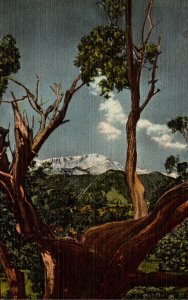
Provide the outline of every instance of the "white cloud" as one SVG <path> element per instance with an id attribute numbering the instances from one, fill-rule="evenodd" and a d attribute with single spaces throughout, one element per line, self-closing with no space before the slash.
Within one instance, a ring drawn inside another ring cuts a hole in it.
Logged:
<path id="1" fill-rule="evenodd" d="M 182 143 L 176 142 L 174 141 L 175 137 L 171 132 L 171 131 L 166 125 L 162 124 L 156 124 L 146 119 L 140 119 L 138 123 L 138 129 L 144 129 L 147 135 L 151 137 L 151 139 L 157 143 L 160 146 L 164 148 L 166 148 L 177 149 L 182 150 L 186 148 L 186 145 Z"/>
<path id="2" fill-rule="evenodd" d="M 98 130 L 100 134 L 104 135 L 106 139 L 110 140 L 118 138 L 125 129 L 125 126 L 127 121 L 127 117 L 119 100 L 114 96 L 116 95 L 112 92 L 109 93 L 109 98 L 102 102 L 99 107 L 99 111 L 102 111 L 104 114 L 104 121 L 98 124 Z M 176 149 L 182 150 L 187 148 L 185 144 L 175 141 L 175 136 L 171 132 L 167 125 L 163 124 L 157 124 L 150 121 L 146 119 L 140 119 L 137 126 L 138 130 L 144 130 L 145 132 L 151 139 L 153 141 L 163 148 L 167 148 Z M 105 79 L 105 76 L 101 76 L 99 70 L 99 76 L 95 78 L 94 82 L 90 84 L 91 89 L 91 93 L 96 96 L 98 96 L 101 94 L 101 90 L 99 84 L 101 80 Z"/>
<path id="3" fill-rule="evenodd" d="M 114 98 L 114 95 L 111 95 L 109 99 L 108 99 L 104 102 L 100 104 L 99 109 L 99 110 L 104 112 L 104 116 L 106 121 L 110 123 L 118 123 L 124 125 L 126 124 L 127 118 L 127 117 L 124 112 L 121 104 L 118 100 Z"/>
<path id="4" fill-rule="evenodd" d="M 118 129 L 111 124 L 107 122 L 100 122 L 98 125 L 98 129 L 101 134 L 105 135 L 108 140 L 112 140 L 118 138 L 121 134 L 121 130 Z"/>
<path id="5" fill-rule="evenodd" d="M 101 89 L 99 85 L 100 82 L 104 79 L 106 79 L 106 77 L 101 75 L 97 76 L 99 77 L 95 77 L 94 81 L 90 83 L 91 90 L 91 94 L 95 95 L 96 96 L 100 95 L 101 93 Z M 100 75 L 100 72 L 99 73 Z"/>
<path id="6" fill-rule="evenodd" d="M 164 134 L 169 133 L 171 132 L 169 128 L 165 125 L 157 124 L 153 123 L 150 121 L 146 119 L 141 119 L 140 121 L 139 119 L 138 125 L 138 129 L 145 129 L 147 134 L 153 136 L 151 135 L 155 135 L 160 136 Z"/>
<path id="7" fill-rule="evenodd" d="M 117 125 L 121 126 L 125 126 L 127 119 L 127 117 L 123 110 L 122 106 L 118 99 L 116 99 L 114 94 L 113 92 L 109 92 L 109 98 L 104 101 L 104 102 L 100 103 L 99 110 L 103 112 L 104 114 L 104 121 L 99 123 L 98 128 L 99 133 L 102 134 L 109 140 L 118 138 L 121 134 L 121 130 L 117 128 Z M 91 89 L 91 93 L 96 96 L 100 96 L 101 90 L 99 84 L 101 80 L 105 79 L 105 76 L 103 76 L 99 75 L 90 85 Z"/>
<path id="8" fill-rule="evenodd" d="M 158 144 L 164 148 L 166 148 L 177 149 L 182 150 L 186 148 L 186 144 L 184 144 L 177 142 L 173 142 L 173 137 L 171 135 L 165 134 L 167 135 L 163 135 L 159 137 L 152 137 L 152 141 L 153 140 L 158 143 Z"/>

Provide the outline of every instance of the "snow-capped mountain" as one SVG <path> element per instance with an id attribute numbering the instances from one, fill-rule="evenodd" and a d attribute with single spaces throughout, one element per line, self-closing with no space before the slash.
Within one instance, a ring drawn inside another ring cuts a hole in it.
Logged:
<path id="1" fill-rule="evenodd" d="M 55 158 L 51 158 L 44 160 L 36 160 L 36 167 L 43 166 L 47 165 L 45 164 L 47 163 L 51 163 L 50 168 L 46 167 L 46 172 L 53 174 L 58 173 L 62 174 L 75 175 L 80 175 L 89 174 L 96 175 L 104 173 L 109 170 L 119 170 L 123 171 L 125 169 L 124 168 L 119 162 L 113 161 L 105 156 L 101 154 L 93 153 L 95 154 L 88 154 L 80 156 L 72 156 Z M 137 169 L 139 170 L 137 170 L 139 174 L 144 174 L 148 173 L 147 170 Z"/>

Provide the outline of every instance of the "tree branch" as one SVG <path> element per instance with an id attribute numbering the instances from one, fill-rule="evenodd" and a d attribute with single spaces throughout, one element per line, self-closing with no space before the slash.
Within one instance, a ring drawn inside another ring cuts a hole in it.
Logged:
<path id="1" fill-rule="evenodd" d="M 6 103 L 11 104 L 13 102 L 18 102 L 23 101 L 29 96 L 25 95 L 27 96 L 24 96 L 20 98 L 15 99 L 12 101 L 6 100 L 2 100 L 1 103 Z"/>
<path id="2" fill-rule="evenodd" d="M 38 75 L 37 77 L 36 90 L 36 97 L 35 95 L 36 102 L 38 102 L 39 92 L 39 87 L 40 81 Z"/>
<path id="3" fill-rule="evenodd" d="M 149 0 L 149 1 L 146 12 L 144 21 L 143 23 L 141 37 L 142 41 L 142 45 L 146 45 L 148 42 L 152 32 L 154 28 L 158 26 L 159 23 L 155 24 L 153 24 L 152 15 L 151 15 L 153 4 L 153 0 Z M 147 31 L 147 34 L 145 38 L 145 34 L 147 23 L 149 28 Z"/>
<path id="4" fill-rule="evenodd" d="M 180 288 L 181 287 L 187 287 L 188 279 L 188 275 L 184 273 L 176 273 L 170 272 L 172 273 L 166 272 L 156 272 L 148 273 L 138 272 L 135 274 L 129 274 L 128 276 L 132 285 L 132 287 L 139 286 L 145 286 L 164 287 L 168 287 L 172 286 Z"/>
<path id="5" fill-rule="evenodd" d="M 133 88 L 134 68 L 133 49 L 133 45 L 132 28 L 132 2 L 131 0 L 127 0 L 126 3 L 125 11 L 126 17 L 126 43 L 127 57 L 128 73 L 128 77 L 129 83 L 131 88 Z"/>
<path id="6" fill-rule="evenodd" d="M 33 142 L 32 149 L 33 153 L 38 153 L 38 152 L 45 141 L 52 132 L 58 127 L 63 124 L 67 122 L 67 120 L 64 120 L 67 112 L 68 107 L 73 95 L 82 87 L 85 83 L 77 87 L 78 82 L 81 80 L 81 75 L 78 75 L 73 81 L 70 87 L 66 92 L 64 97 L 63 104 L 62 108 L 58 111 L 59 106 L 62 100 L 63 95 L 62 97 L 60 86 L 56 84 L 55 86 L 51 87 L 52 89 L 58 96 L 56 100 L 53 104 L 53 115 L 48 125 L 41 128 L 40 129 L 36 135 Z M 52 108 L 48 108 L 50 112 L 50 110 Z"/>
<path id="7" fill-rule="evenodd" d="M 31 106 L 35 111 L 41 115 L 42 113 L 43 115 L 43 110 L 40 105 L 39 105 L 37 101 L 38 101 L 38 98 L 35 96 L 34 95 L 26 86 L 17 80 L 12 77 L 8 77 L 8 81 L 9 80 L 15 83 L 21 87 L 26 91 L 28 100 Z M 14 103 L 16 100 L 17 99 L 14 99 Z"/>
<path id="8" fill-rule="evenodd" d="M 22 117 L 17 103 L 16 101 L 12 103 L 12 107 L 14 115 L 15 130 L 16 150 L 12 164 L 11 171 L 11 173 L 14 177 L 15 181 L 17 181 L 17 183 L 23 183 L 28 166 L 30 162 L 32 151 L 32 141 L 33 143 L 32 131 L 29 126 L 28 118 L 26 113 L 25 112 L 23 117 Z M 14 100 L 16 98 L 15 97 L 13 93 L 12 94 Z"/>
<path id="9" fill-rule="evenodd" d="M 157 64 L 158 58 L 160 54 L 159 50 L 160 46 L 161 39 L 159 38 L 158 44 L 157 47 L 158 48 L 155 56 L 155 60 L 154 60 L 152 68 L 151 79 L 148 83 L 149 85 L 150 83 L 150 88 L 147 96 L 145 100 L 141 106 L 139 107 L 140 113 L 144 110 L 147 105 L 153 97 L 155 95 L 159 92 L 160 92 L 160 89 L 156 89 L 156 83 L 157 81 L 156 76 Z"/>
<path id="10" fill-rule="evenodd" d="M 112 24 L 112 19 L 110 17 L 109 12 L 106 8 L 105 4 L 100 1 L 98 1 L 97 4 L 99 4 L 103 7 L 105 14 L 106 17 L 109 24 L 110 27 Z"/>
<path id="11" fill-rule="evenodd" d="M 99 270 L 95 270 L 96 274 L 94 275 L 100 280 L 95 284 L 97 285 L 101 283 L 100 292 L 95 295 L 96 298 L 102 299 L 106 298 L 110 299 L 111 297 L 120 299 L 130 287 L 126 279 L 129 273 L 129 269 L 131 265 L 131 272 L 136 272 L 139 265 L 145 258 L 149 252 L 163 236 L 168 233 L 188 216 L 188 181 L 173 188 L 164 194 L 159 200 L 152 213 L 148 216 L 138 220 L 134 220 L 109 223 L 91 228 L 85 232 L 81 239 L 81 241 L 86 252 L 92 256 L 92 260 L 91 265 L 100 263 L 100 271 L 106 272 L 104 278 L 101 278 L 102 274 L 98 274 Z M 116 296 L 113 292 L 116 291 Z M 97 290 L 96 286 L 93 288 Z"/>

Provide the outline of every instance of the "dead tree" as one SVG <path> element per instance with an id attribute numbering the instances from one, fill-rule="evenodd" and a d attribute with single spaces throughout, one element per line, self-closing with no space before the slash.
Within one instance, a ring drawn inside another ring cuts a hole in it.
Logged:
<path id="1" fill-rule="evenodd" d="M 142 219 L 108 223 L 88 229 L 81 237 L 79 241 L 71 238 L 58 238 L 46 223 L 41 220 L 29 197 L 25 188 L 25 178 L 29 166 L 46 140 L 55 129 L 66 122 L 65 116 L 70 102 L 74 94 L 83 84 L 78 85 L 81 76 L 78 76 L 63 97 L 59 84 L 52 87 L 57 99 L 49 107 L 44 110 L 39 103 L 38 94 L 39 83 L 38 81 L 35 95 L 16 79 L 10 79 L 23 88 L 27 95 L 18 100 L 12 92 L 13 99 L 9 101 L 13 108 L 16 146 L 11 164 L 7 164 L 7 168 L 0 169 L 0 188 L 6 196 L 17 221 L 17 231 L 23 234 L 25 238 L 36 245 L 41 253 L 46 270 L 45 290 L 44 299 L 83 299 L 110 299 L 119 299 L 138 283 L 150 285 L 162 286 L 169 285 L 187 286 L 187 276 L 171 273 L 160 274 L 162 273 L 146 274 L 138 272 L 138 266 L 161 238 L 184 220 L 188 214 L 188 181 L 170 190 L 161 197 L 152 213 Z M 30 125 L 26 112 L 20 113 L 19 102 L 24 98 L 40 117 L 40 125 L 36 134 L 33 134 L 33 124 Z M 6 156 L 5 150 L 2 155 Z"/>

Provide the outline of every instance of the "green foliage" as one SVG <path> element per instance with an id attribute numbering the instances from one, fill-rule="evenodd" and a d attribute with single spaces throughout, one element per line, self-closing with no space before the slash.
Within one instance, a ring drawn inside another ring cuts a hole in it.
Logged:
<path id="1" fill-rule="evenodd" d="M 146 63 L 147 61 L 151 64 L 153 64 L 155 60 L 156 56 L 158 53 L 157 45 L 155 43 L 149 42 L 148 42 L 146 46 L 145 61 Z"/>
<path id="2" fill-rule="evenodd" d="M 164 165 L 167 172 L 169 174 L 173 172 L 177 172 L 177 163 L 178 165 L 180 158 L 179 160 L 179 156 L 174 156 L 173 155 L 169 156 L 166 160 L 166 161 Z"/>
<path id="3" fill-rule="evenodd" d="M 167 123 L 167 125 L 172 131 L 172 133 L 174 133 L 178 132 L 182 134 L 185 139 L 187 138 L 188 124 L 188 117 L 186 116 L 180 116 L 175 119 L 173 119 Z"/>
<path id="4" fill-rule="evenodd" d="M 20 64 L 19 62 L 20 56 L 18 48 L 16 46 L 16 42 L 14 38 L 9 34 L 9 35 L 4 36 L 0 42 L 0 98 L 1 98 L 3 93 L 4 93 L 8 83 L 7 76 L 8 76 L 12 73 L 16 73 L 19 69 L 20 68 Z"/>
<path id="5" fill-rule="evenodd" d="M 43 266 L 40 255 L 36 247 L 29 243 L 23 240 L 22 236 L 19 236 L 15 229 L 16 221 L 12 212 L 10 211 L 5 197 L 0 193 L 0 240 L 5 243 L 9 253 L 9 256 L 13 265 L 17 268 L 21 270 L 27 270 L 28 274 L 28 278 L 32 281 L 32 290 L 38 294 L 39 298 L 42 298 L 42 295 L 44 287 L 44 279 L 43 281 L 44 273 Z M 6 297 L 9 297 L 8 293 Z"/>
<path id="6" fill-rule="evenodd" d="M 186 162 L 180 162 L 180 160 L 179 156 L 174 156 L 172 155 L 167 158 L 165 163 L 164 165 L 167 172 L 169 174 L 173 172 L 174 172 L 179 175 L 178 181 L 184 180 L 186 179 L 188 175 L 187 171 L 188 167 L 188 163 Z"/>
<path id="7" fill-rule="evenodd" d="M 163 288 L 147 287 L 137 287 L 128 292 L 128 293 L 125 299 L 150 299 L 148 300 L 155 299 L 166 299 L 164 300 L 171 299 L 187 299 L 187 293 L 180 290 L 176 288 L 171 287 L 167 288 Z"/>
<path id="8" fill-rule="evenodd" d="M 155 255 L 159 265 L 159 270 L 161 271 L 188 272 L 188 251 L 187 253 L 188 245 L 188 220 L 187 220 L 173 232 L 167 235 L 159 242 L 155 251 Z"/>
<path id="9" fill-rule="evenodd" d="M 119 18 L 123 16 L 125 9 L 125 1 L 123 0 L 102 0 L 98 2 L 103 8 L 105 12 L 110 25 L 115 25 L 116 27 L 119 19 Z"/>
<path id="10" fill-rule="evenodd" d="M 79 237 L 82 231 L 91 226 L 111 221 L 130 219 L 133 213 L 127 186 L 124 179 L 124 172 L 118 171 L 109 171 L 98 176 L 90 175 L 72 176 L 55 174 L 50 176 L 45 170 L 51 167 L 47 165 L 37 168 L 33 165 L 28 174 L 27 179 L 27 190 L 43 219 L 50 224 L 52 228 L 58 236 L 66 236 Z M 23 240 L 16 241 L 14 237 L 15 231 L 15 220 L 10 221 L 13 217 L 9 211 L 9 217 L 3 221 L 8 212 L 6 210 L 6 215 L 2 214 L 0 220 L 2 222 L 2 235 L 6 234 L 7 222 L 10 222 L 12 227 L 11 231 L 7 233 L 8 246 L 15 265 L 22 270 L 27 270 L 28 277 L 32 283 L 32 290 L 37 293 L 39 298 L 42 298 L 43 284 L 43 268 L 40 255 L 35 247 Z M 146 272 L 169 269 L 169 266 L 175 265 L 177 251 L 173 251 L 179 247 L 178 254 L 180 256 L 177 269 L 182 272 L 187 270 L 187 258 L 185 254 L 187 246 L 186 242 L 188 229 L 183 223 L 184 228 L 179 237 L 178 241 L 170 236 L 172 242 L 167 250 L 169 240 L 162 242 L 162 246 L 158 245 L 157 251 L 144 262 L 142 264 L 139 269 Z M 176 183 L 174 179 L 156 172 L 148 175 L 142 175 L 141 178 L 146 189 L 146 197 L 149 203 L 153 203 L 150 207 L 154 206 L 155 202 L 163 191 Z M 177 298 L 181 299 L 177 290 L 171 289 L 138 288 L 129 293 L 129 299 L 162 299 L 178 295 Z"/>
<path id="11" fill-rule="evenodd" d="M 168 176 L 166 176 L 158 172 L 154 172 L 147 175 L 142 175 L 140 176 L 145 188 L 145 195 L 147 202 L 149 210 L 150 211 L 153 209 L 156 203 L 162 194 L 163 194 L 168 190 L 177 184 L 175 179 Z"/>
<path id="12" fill-rule="evenodd" d="M 181 162 L 177 164 L 177 172 L 182 179 L 183 179 L 187 178 L 188 172 L 187 174 L 188 163 L 186 162 Z"/>
<path id="13" fill-rule="evenodd" d="M 83 82 L 88 84 L 93 81 L 96 77 L 101 76 L 99 84 L 101 91 L 101 95 L 104 95 L 107 99 L 109 96 L 109 92 L 115 89 L 119 92 L 125 88 L 129 88 L 126 46 L 125 39 L 126 33 L 118 24 L 118 20 L 122 17 L 125 11 L 125 1 L 121 0 L 102 0 L 98 2 L 103 8 L 108 20 L 108 25 L 99 26 L 95 28 L 88 34 L 83 37 L 82 38 L 78 47 L 78 54 L 75 61 L 75 65 L 80 68 Z M 143 64 L 148 68 L 146 69 L 151 70 L 150 66 L 152 66 L 159 53 L 157 45 L 153 42 L 148 41 L 146 46 L 143 44 L 144 57 Z M 132 48 L 135 65 L 138 64 L 139 58 L 136 58 L 134 50 Z"/>
<path id="14" fill-rule="evenodd" d="M 186 162 L 180 162 L 180 160 L 179 156 L 174 156 L 172 155 L 167 158 L 165 163 L 165 167 L 168 173 L 176 172 L 179 176 L 179 181 L 187 179 L 188 175 L 188 163 Z M 167 123 L 167 126 L 172 130 L 172 134 L 173 133 L 179 132 L 184 138 L 187 143 L 188 141 L 188 117 L 186 116 L 180 116 L 175 119 L 173 119 Z"/>
<path id="15" fill-rule="evenodd" d="M 101 93 L 107 96 L 109 91 L 115 88 L 119 91 L 128 86 L 127 73 L 127 64 L 125 58 L 125 40 L 124 33 L 121 29 L 117 27 L 105 26 L 100 26 L 91 31 L 91 33 L 85 36 L 81 40 L 81 42 L 78 46 L 78 55 L 74 64 L 81 69 L 83 81 L 89 83 L 96 77 L 100 75 L 104 78 L 100 81 Z"/>

